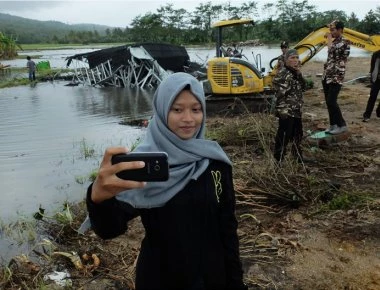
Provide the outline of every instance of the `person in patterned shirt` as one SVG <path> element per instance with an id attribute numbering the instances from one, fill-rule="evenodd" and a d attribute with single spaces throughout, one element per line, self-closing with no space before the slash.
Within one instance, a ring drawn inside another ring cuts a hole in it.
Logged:
<path id="1" fill-rule="evenodd" d="M 298 52 L 294 49 L 290 49 L 285 54 L 285 62 L 284 66 L 273 79 L 273 85 L 276 92 L 276 104 L 275 113 L 278 118 L 279 122 L 277 133 L 275 139 L 274 157 L 278 162 L 282 161 L 285 155 L 287 146 L 290 140 L 292 144 L 291 152 L 298 162 L 303 162 L 302 151 L 300 147 L 303 135 L 302 120 L 303 93 L 305 89 L 305 82 L 301 72 Z"/>
<path id="2" fill-rule="evenodd" d="M 329 24 L 330 32 L 326 34 L 328 49 L 328 54 L 327 61 L 324 65 L 324 71 L 322 79 L 322 84 L 328 111 L 330 127 L 325 131 L 330 134 L 339 134 L 347 131 L 347 126 L 337 101 L 338 97 L 345 75 L 346 65 L 350 51 L 350 42 L 342 37 L 344 26 L 343 22 L 336 20 Z"/>

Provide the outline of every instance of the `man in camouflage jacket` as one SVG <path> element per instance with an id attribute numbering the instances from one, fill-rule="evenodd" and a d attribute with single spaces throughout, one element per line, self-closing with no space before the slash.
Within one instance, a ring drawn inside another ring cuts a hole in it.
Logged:
<path id="1" fill-rule="evenodd" d="M 276 75 L 273 80 L 273 86 L 276 92 L 276 115 L 279 119 L 279 123 L 277 133 L 275 139 L 274 157 L 279 162 L 281 162 L 285 155 L 287 146 L 290 140 L 292 142 L 292 146 L 291 150 L 292 154 L 299 162 L 303 161 L 301 148 L 300 145 L 303 137 L 302 118 L 303 94 L 305 87 L 305 83 L 300 68 L 299 55 L 295 49 L 290 49 L 285 54 L 285 65 Z"/>
<path id="2" fill-rule="evenodd" d="M 334 134 L 339 134 L 347 131 L 347 126 L 337 101 L 338 96 L 345 76 L 346 64 L 350 51 L 350 42 L 342 37 L 344 26 L 343 22 L 339 21 L 333 21 L 330 25 L 330 33 L 326 34 L 328 42 L 328 54 L 327 61 L 324 65 L 324 71 L 322 79 L 323 90 L 328 111 L 330 128 L 326 130 L 327 133 Z"/>
<path id="3" fill-rule="evenodd" d="M 280 46 L 282 53 L 277 59 L 277 71 L 279 71 L 284 67 L 285 61 L 285 53 L 289 50 L 289 46 L 288 42 L 284 41 L 282 41 L 280 45 Z"/>

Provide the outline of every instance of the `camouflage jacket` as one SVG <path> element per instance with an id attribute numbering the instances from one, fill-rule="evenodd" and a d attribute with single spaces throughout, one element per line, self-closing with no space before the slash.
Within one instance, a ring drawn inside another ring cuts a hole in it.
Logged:
<path id="1" fill-rule="evenodd" d="M 328 54 L 327 61 L 324 65 L 324 71 L 322 79 L 326 81 L 327 84 L 332 83 L 342 84 L 344 79 L 346 67 L 346 63 L 350 52 L 350 42 L 342 37 L 337 37 L 339 38 L 334 39 L 331 46 L 328 50 Z"/>
<path id="2" fill-rule="evenodd" d="M 284 66 L 273 79 L 273 86 L 276 92 L 276 116 L 285 115 L 297 118 L 302 118 L 303 94 L 305 88 L 305 81 L 301 73 L 296 71 L 291 68 Z"/>

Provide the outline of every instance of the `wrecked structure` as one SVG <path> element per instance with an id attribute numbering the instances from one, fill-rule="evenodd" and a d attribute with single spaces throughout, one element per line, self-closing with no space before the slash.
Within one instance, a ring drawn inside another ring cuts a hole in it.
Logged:
<path id="1" fill-rule="evenodd" d="M 159 43 L 141 43 L 139 44 L 118 46 L 87 53 L 77 54 L 66 58 L 67 63 L 67 67 L 72 66 L 74 70 L 74 74 L 72 82 L 76 84 L 85 84 L 93 86 L 137 87 L 141 88 L 148 87 L 156 87 L 169 73 L 186 71 L 190 65 L 190 58 L 184 46 Z"/>

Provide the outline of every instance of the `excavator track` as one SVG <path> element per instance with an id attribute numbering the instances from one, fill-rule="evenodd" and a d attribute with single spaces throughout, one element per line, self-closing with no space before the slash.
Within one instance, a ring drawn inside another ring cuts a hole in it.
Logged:
<path id="1" fill-rule="evenodd" d="M 247 95 L 241 96 L 243 95 L 206 95 L 206 107 L 208 115 L 228 116 L 239 115 L 246 113 L 269 113 L 273 111 L 274 103 L 275 99 L 273 93 L 269 94 L 260 93 L 262 94 Z"/>

